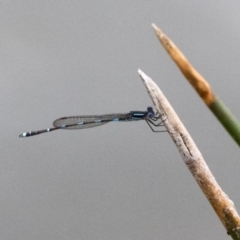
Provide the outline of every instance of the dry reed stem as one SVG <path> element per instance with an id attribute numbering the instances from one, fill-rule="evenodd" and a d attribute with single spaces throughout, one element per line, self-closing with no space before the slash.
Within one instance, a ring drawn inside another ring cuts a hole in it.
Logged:
<path id="1" fill-rule="evenodd" d="M 194 142 L 186 129 L 169 103 L 165 97 L 162 92 L 152 79 L 151 79 L 140 70 L 138 72 L 142 79 L 153 102 L 156 108 L 160 115 L 163 115 L 164 124 L 169 133 L 176 145 L 185 163 L 205 195 L 217 214 L 228 233 L 235 237 L 234 239 L 240 239 L 240 219 L 232 201 L 228 197 L 219 186 L 211 172 Z"/>
<path id="2" fill-rule="evenodd" d="M 212 91 L 210 86 L 206 80 L 202 77 L 200 73 L 196 70 L 194 68 L 183 54 L 171 40 L 154 24 L 152 24 L 153 27 L 158 38 L 164 47 L 171 57 L 175 62 L 183 74 L 198 93 L 207 105 L 210 105 L 215 99 L 214 93 Z"/>

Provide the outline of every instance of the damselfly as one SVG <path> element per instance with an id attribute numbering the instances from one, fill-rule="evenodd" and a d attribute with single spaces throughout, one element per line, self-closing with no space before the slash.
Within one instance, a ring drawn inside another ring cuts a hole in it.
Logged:
<path id="1" fill-rule="evenodd" d="M 53 122 L 54 127 L 41 130 L 25 132 L 18 137 L 28 137 L 36 135 L 43 133 L 50 132 L 54 130 L 63 129 L 81 129 L 94 127 L 102 125 L 111 122 L 125 122 L 132 121 L 145 120 L 153 132 L 164 132 L 167 130 L 159 131 L 155 131 L 153 127 L 163 126 L 161 117 L 159 113 L 154 112 L 152 107 L 148 107 L 146 111 L 132 111 L 128 113 L 122 114 L 117 113 L 115 114 L 95 115 L 75 116 L 65 117 L 58 119 Z"/>

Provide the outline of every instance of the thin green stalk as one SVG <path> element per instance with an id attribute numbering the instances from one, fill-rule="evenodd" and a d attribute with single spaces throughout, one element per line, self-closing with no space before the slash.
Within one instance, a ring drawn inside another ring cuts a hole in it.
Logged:
<path id="1" fill-rule="evenodd" d="M 210 104 L 209 107 L 214 114 L 220 122 L 232 137 L 239 146 L 240 146 L 240 127 L 239 123 L 232 113 L 229 110 L 219 98 L 216 98 L 215 101 Z"/>

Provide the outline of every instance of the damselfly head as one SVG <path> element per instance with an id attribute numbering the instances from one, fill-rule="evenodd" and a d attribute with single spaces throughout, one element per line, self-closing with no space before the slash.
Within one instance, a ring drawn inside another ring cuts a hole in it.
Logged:
<path id="1" fill-rule="evenodd" d="M 148 107 L 147 108 L 147 117 L 150 118 L 154 116 L 155 114 L 152 107 L 150 106 Z"/>

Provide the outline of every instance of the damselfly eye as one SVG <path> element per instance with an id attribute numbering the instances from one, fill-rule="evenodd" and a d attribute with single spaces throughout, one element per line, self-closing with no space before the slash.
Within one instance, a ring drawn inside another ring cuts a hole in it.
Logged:
<path id="1" fill-rule="evenodd" d="M 150 106 L 148 107 L 147 108 L 147 117 L 150 118 L 154 117 L 154 112 L 152 107 Z"/>
<path id="2" fill-rule="evenodd" d="M 154 115 L 154 113 L 152 112 L 148 112 L 147 115 L 148 118 L 152 118 Z"/>
<path id="3" fill-rule="evenodd" d="M 154 112 L 152 107 L 150 106 L 147 107 L 147 112 L 152 112 L 153 113 Z"/>

